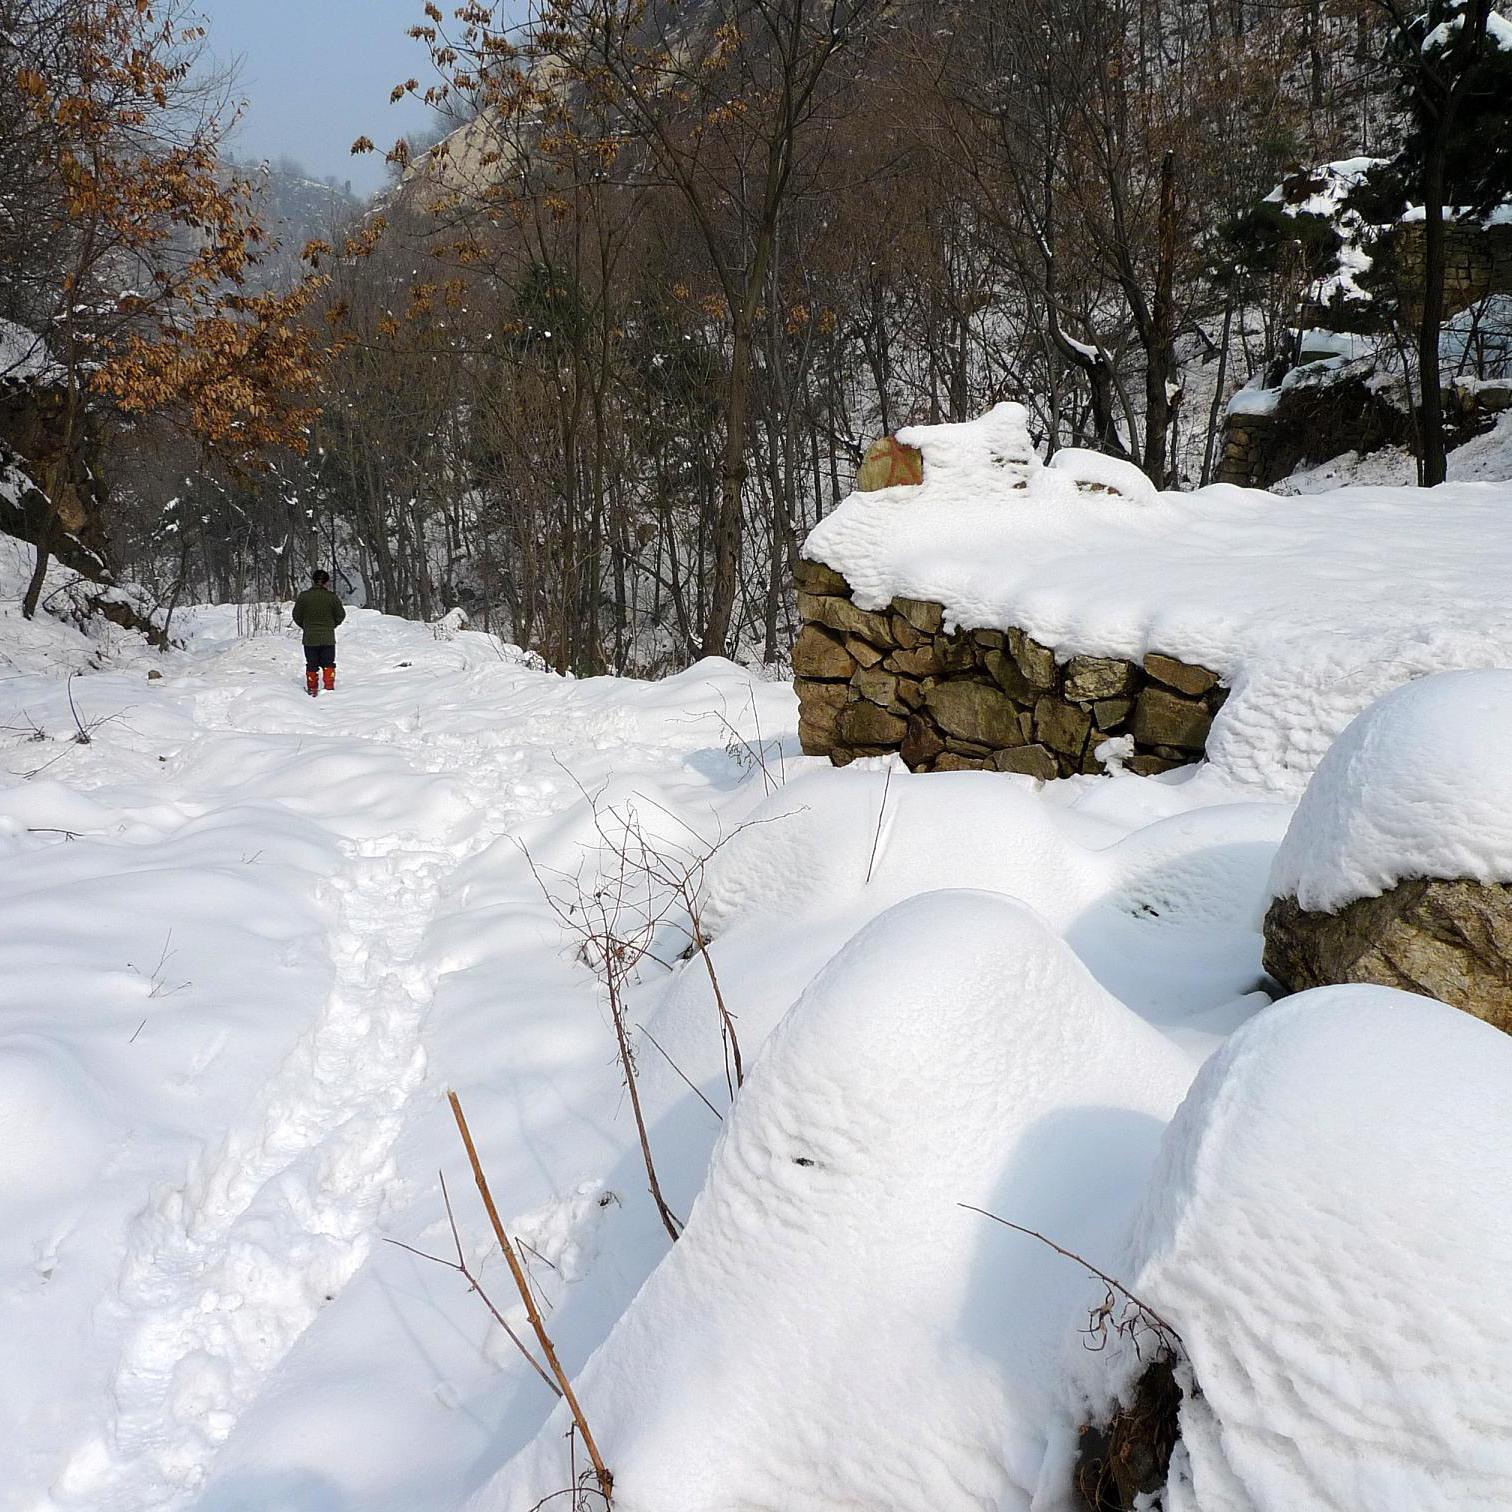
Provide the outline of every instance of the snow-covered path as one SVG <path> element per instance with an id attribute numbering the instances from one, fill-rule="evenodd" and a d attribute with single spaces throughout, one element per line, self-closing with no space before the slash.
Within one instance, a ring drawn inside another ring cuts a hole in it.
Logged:
<path id="1" fill-rule="evenodd" d="M 1 1441 L 21 1446 L 0 1475 L 0 1507 L 33 1512 L 454 1512 L 542 1431 L 553 1402 L 458 1277 L 412 1252 L 446 1256 L 454 1242 L 436 1174 L 449 1175 L 461 1244 L 495 1301 L 520 1316 L 465 1173 L 443 1092 L 460 1091 L 507 1221 L 520 1236 L 566 1368 L 581 1372 L 668 1250 L 651 1204 L 601 991 L 540 887 L 593 891 L 612 860 L 598 827 L 605 811 L 633 809 L 661 844 L 736 835 L 708 899 L 724 989 L 751 1066 L 763 1041 L 829 957 L 872 917 L 922 889 L 970 885 L 1014 893 L 1041 911 L 1121 999 L 1158 1010 L 1195 1060 L 1255 1005 L 1254 901 L 1286 809 L 1260 803 L 1208 823 L 1189 809 L 1227 794 L 1127 784 L 912 781 L 888 791 L 881 771 L 836 772 L 797 754 L 792 690 L 715 662 L 657 684 L 552 678 L 488 641 L 358 612 L 346 631 L 338 692 L 309 701 L 299 688 L 297 648 L 280 635 L 236 636 L 230 609 L 193 615 L 191 648 L 148 682 L 146 662 L 77 680 L 72 692 L 99 734 L 78 746 L 61 682 L 41 675 L 8 687 L 19 727 L 49 732 L 3 749 L 13 786 L 0 785 L 0 905 L 18 926 L 0 940 L 0 1109 L 25 1067 L 53 1115 L 0 1170 L 1 1195 L 35 1198 L 0 1255 L 0 1322 L 38 1362 L 30 1380 L 0 1369 Z M 729 1095 L 706 971 L 671 938 L 636 986 L 630 1012 L 655 1035 L 641 1045 L 640 1083 L 663 1190 L 684 1217 L 702 1189 Z M 1032 1467 L 1044 1440 L 1031 1425 L 1015 1455 Z M 54 1005 L 60 974 L 77 1012 L 60 1018 Z M 27 1036 L 50 1047 L 43 1073 Z"/>
<path id="2" fill-rule="evenodd" d="M 385 840 L 352 844 L 350 861 L 326 886 L 337 906 L 330 940 L 336 976 L 330 995 L 255 1109 L 210 1152 L 197 1154 L 185 1179 L 159 1190 L 131 1227 L 119 1291 L 105 1301 L 94 1323 L 100 1336 L 120 1339 L 120 1356 L 109 1390 L 113 1419 L 76 1454 L 58 1483 L 59 1504 L 134 1512 L 176 1506 L 203 1478 L 205 1466 L 272 1369 L 319 1311 L 344 1286 L 371 1248 L 373 1228 L 396 1179 L 391 1154 L 408 1098 L 425 1074 L 421 1029 L 434 986 L 417 955 L 449 857 Z"/>
<path id="3" fill-rule="evenodd" d="M 79 1393 L 72 1404 L 49 1401 L 51 1444 L 27 1422 L 29 1474 L 7 1479 L 0 1506 L 164 1512 L 193 1505 L 220 1451 L 312 1324 L 335 1304 L 418 1191 L 396 1147 L 432 1114 L 443 1083 L 428 1072 L 427 1027 L 439 984 L 460 961 L 449 933 L 460 875 L 491 847 L 507 858 L 521 829 L 582 805 L 584 786 L 708 747 L 720 733 L 673 698 L 637 717 L 601 685 L 552 679 L 508 659 L 483 636 L 437 637 L 427 628 L 362 615 L 348 638 L 338 693 L 310 702 L 295 684 L 296 650 L 279 637 L 233 639 L 227 613 L 201 613 L 193 649 L 158 685 L 144 717 L 139 680 L 116 673 L 75 688 L 90 709 L 117 702 L 129 733 L 57 752 L 68 779 L 51 792 L 53 816 L 34 781 L 3 793 L 26 822 L 18 844 L 44 868 L 58 846 L 77 853 L 95 842 L 70 815 L 88 790 L 100 828 L 124 834 L 123 811 L 142 808 L 132 778 L 172 790 L 176 811 L 134 831 L 135 849 L 152 851 L 231 807 L 250 806 L 267 837 L 314 830 L 325 855 L 277 880 L 282 902 L 321 925 L 320 993 L 301 980 L 285 1015 L 255 1015 L 192 1055 L 183 1075 L 203 1093 L 197 1117 L 140 1163 L 118 1157 L 117 1221 L 114 1273 L 94 1249 L 95 1292 L 51 1290 L 83 1348 L 48 1392 Z M 171 927 L 146 1000 L 181 1010 L 204 964 L 190 919 Z M 278 985 L 254 949 L 218 963 L 244 976 L 259 1009 Z M 251 1035 L 267 1073 L 213 1085 Z M 61 689 L 40 685 L 23 690 L 27 716 L 47 727 Z M 748 679 L 731 667 L 713 671 L 720 702 L 749 696 Z M 712 786 L 738 787 L 746 774 L 725 757 Z M 265 856 L 238 834 L 239 866 L 259 870 Z M 183 879 L 171 894 L 169 913 L 194 912 Z M 162 1035 L 151 1011 L 127 1049 Z M 7 753 L 19 779 L 38 764 L 29 752 Z M 308 940 L 278 962 L 310 965 Z M 260 926 L 251 918 L 238 944 L 255 944 Z"/>

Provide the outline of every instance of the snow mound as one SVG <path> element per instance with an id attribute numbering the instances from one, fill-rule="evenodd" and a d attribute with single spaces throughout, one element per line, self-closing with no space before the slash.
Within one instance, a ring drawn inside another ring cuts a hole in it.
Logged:
<path id="1" fill-rule="evenodd" d="M 1356 899 L 1378 896 L 1404 880 L 1422 878 L 1512 883 L 1512 670 L 1446 672 L 1404 685 L 1373 704 L 1345 729 L 1318 767 L 1294 815 L 1274 863 L 1270 887 L 1275 896 L 1294 896 L 1305 910 L 1333 913 Z"/>
<path id="2" fill-rule="evenodd" d="M 1430 490 L 1386 486 L 1356 487 L 1294 499 L 1220 484 L 1191 494 L 1152 493 L 1133 511 L 1123 496 L 1078 490 L 1069 471 L 992 465 L 1012 421 L 1001 405 L 976 423 L 908 430 L 926 458 L 922 485 L 851 495 L 809 534 L 803 553 L 844 574 L 860 607 L 876 610 L 898 595 L 941 602 L 947 624 L 969 629 L 1021 627 L 1064 657 L 1081 654 L 1141 659 L 1152 650 L 1213 669 L 1232 690 L 1208 740 L 1208 758 L 1226 779 L 1290 795 L 1299 793 L 1328 746 L 1354 715 L 1391 688 L 1431 672 L 1512 663 L 1512 604 L 1503 588 L 1512 575 L 1512 485 L 1456 482 Z"/>
<path id="3" fill-rule="evenodd" d="M 1005 401 L 997 404 L 984 415 L 972 421 L 907 427 L 897 432 L 900 443 L 917 447 L 923 455 L 926 482 L 933 480 L 978 487 L 1023 489 L 1042 467 L 1029 434 L 1027 409 L 1021 404 Z M 916 489 L 909 487 L 907 496 L 916 495 Z"/>
<path id="4" fill-rule="evenodd" d="M 712 858 L 705 879 L 704 926 L 717 935 L 739 919 L 805 919 L 866 888 L 875 896 L 877 910 L 912 894 L 947 887 L 980 887 L 1021 898 L 1054 923 L 1072 917 L 1097 894 L 1103 869 L 1084 852 L 1073 854 L 1066 835 L 1081 832 L 1107 843 L 1112 837 L 1093 822 L 1055 811 L 1037 799 L 1032 778 L 982 781 L 979 773 L 932 773 L 928 780 L 850 768 L 804 772 L 763 802 Z"/>
<path id="5" fill-rule="evenodd" d="M 35 565 L 35 547 L 0 530 L 0 675 L 12 673 L 57 677 L 154 656 L 144 635 L 117 626 L 96 610 L 96 605 L 119 604 L 146 622 L 158 627 L 162 618 L 143 589 L 131 584 L 107 585 L 87 580 L 54 560 L 47 570 L 38 615 L 29 621 L 21 615 L 21 605 Z M 30 486 L 17 469 L 0 467 L 0 492 Z"/>
<path id="6" fill-rule="evenodd" d="M 866 1505 L 911 1512 L 966 1506 L 1027 1509 L 1053 1457 L 1062 1469 L 1070 1422 L 1057 1437 L 1064 1319 L 1074 1316 L 1084 1277 L 1051 1252 L 958 1206 L 967 1202 L 1078 1242 L 1090 1242 L 1142 1184 L 1163 1124 L 1186 1084 L 1186 1063 L 1167 1041 L 1106 993 L 1035 913 L 1002 896 L 956 890 L 918 896 L 877 918 L 822 971 L 766 1044 L 729 1119 L 686 1230 L 576 1382 L 615 1481 L 615 1504 L 626 1512 L 823 1512 Z M 473 1500 L 475 1512 L 523 1511 L 570 1482 L 563 1416 L 555 1414 L 534 1444 Z"/>
<path id="7" fill-rule="evenodd" d="M 1066 474 L 1076 483 L 1093 489 L 1118 495 L 1132 502 L 1143 503 L 1154 499 L 1158 492 L 1142 470 L 1129 461 L 1084 448 L 1062 448 L 1054 454 L 1047 465 L 1052 472 Z"/>
<path id="8" fill-rule="evenodd" d="M 1278 1512 L 1282 1509 L 1504 1509 L 1512 1476 L 1512 1318 L 1505 1304 L 1505 1259 L 1512 1245 L 1512 1039 L 1433 1000 L 1378 987 L 1346 986 L 1301 993 L 1251 1020 L 1204 1068 L 1171 1126 L 1133 1238 L 1129 1284 L 1180 1331 L 1201 1395 L 1187 1394 L 1168 1512 Z"/>
<path id="9" fill-rule="evenodd" d="M 94 1090 L 63 1048 L 38 1036 L 13 1036 L 0 1041 L 0 1196 L 15 1219 L 18 1203 L 70 1196 L 88 1184 L 104 1157 L 106 1144 L 101 1121 L 90 1108 Z"/>

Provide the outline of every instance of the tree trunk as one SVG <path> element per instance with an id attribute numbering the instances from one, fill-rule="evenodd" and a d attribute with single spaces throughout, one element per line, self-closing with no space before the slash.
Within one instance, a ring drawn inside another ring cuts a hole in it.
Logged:
<path id="1" fill-rule="evenodd" d="M 713 583 L 700 651 L 701 656 L 724 656 L 727 651 L 738 585 L 744 484 L 746 479 L 745 438 L 748 406 L 751 347 L 751 328 L 743 312 L 735 324 L 725 418 L 726 422 L 719 508 L 715 522 Z"/>
<path id="2" fill-rule="evenodd" d="M 1434 133 L 1424 163 L 1425 285 L 1418 343 L 1422 462 L 1420 484 L 1429 488 L 1445 481 L 1447 465 L 1443 428 L 1439 350 L 1444 308 L 1445 259 L 1445 230 L 1443 216 L 1445 152 L 1442 124 Z"/>
<path id="3" fill-rule="evenodd" d="M 1150 327 L 1146 348 L 1146 418 L 1142 468 L 1156 488 L 1164 488 L 1169 480 L 1170 462 L 1168 442 L 1179 391 L 1176 387 L 1174 279 L 1178 225 L 1174 153 L 1167 152 L 1162 164 L 1158 231 L 1159 245 L 1156 279 L 1150 311 Z"/>

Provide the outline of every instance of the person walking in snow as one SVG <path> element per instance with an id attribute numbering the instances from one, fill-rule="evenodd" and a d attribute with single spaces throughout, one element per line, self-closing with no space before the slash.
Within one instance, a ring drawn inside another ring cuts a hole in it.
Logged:
<path id="1" fill-rule="evenodd" d="M 335 686 L 335 651 L 336 629 L 345 619 L 345 609 L 338 596 L 329 587 L 329 573 L 316 568 L 311 575 L 311 586 L 299 594 L 293 604 L 292 615 L 295 624 L 301 629 L 306 661 L 306 687 L 309 697 L 319 696 L 322 674 L 325 691 L 333 691 Z"/>

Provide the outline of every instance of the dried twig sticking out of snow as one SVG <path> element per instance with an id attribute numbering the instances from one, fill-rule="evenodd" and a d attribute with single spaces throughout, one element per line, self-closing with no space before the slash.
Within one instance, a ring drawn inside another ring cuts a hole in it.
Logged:
<path id="1" fill-rule="evenodd" d="M 455 1262 L 427 1252 L 398 1239 L 386 1236 L 384 1241 L 416 1256 L 456 1271 L 468 1282 L 471 1290 L 478 1295 L 492 1316 L 546 1386 L 560 1399 L 562 1391 L 521 1339 L 486 1293 L 481 1283 L 468 1266 L 443 1172 L 438 1172 L 445 1207 L 457 1255 Z"/>
<path id="2" fill-rule="evenodd" d="M 1130 1337 L 1137 1347 L 1137 1336 L 1141 1327 L 1149 1327 L 1171 1353 L 1185 1350 L 1181 1335 L 1169 1321 L 1124 1285 L 1075 1252 L 1065 1248 L 1041 1233 L 1013 1222 L 987 1210 L 968 1203 L 957 1203 L 959 1207 L 979 1214 L 1003 1226 L 1036 1240 L 1062 1256 L 1080 1265 L 1108 1288 L 1109 1300 L 1091 1312 L 1088 1334 L 1099 1341 L 1088 1346 L 1097 1350 L 1105 1345 L 1107 1326 L 1112 1322 L 1116 1332 Z M 1114 1320 L 1114 1296 L 1120 1296 L 1137 1311 L 1135 1320 Z"/>
<path id="3" fill-rule="evenodd" d="M 882 795 L 864 885 L 870 884 L 881 841 L 887 810 L 891 778 L 893 774 L 893 768 L 890 764 L 886 770 Z"/>
<path id="4" fill-rule="evenodd" d="M 67 679 L 66 688 L 70 712 L 76 726 L 77 733 L 75 739 L 76 744 L 90 744 L 92 739 L 90 732 L 81 721 L 73 696 L 73 683 L 78 671 L 72 671 Z"/>
<path id="5" fill-rule="evenodd" d="M 651 1032 L 643 1025 L 637 1025 L 638 1029 L 661 1055 L 671 1069 L 721 1123 L 724 1118 L 695 1083 L 690 1080 Z"/>
<path id="6" fill-rule="evenodd" d="M 662 917 L 631 893 L 630 863 L 624 849 L 616 852 L 620 860 L 618 876 L 590 890 L 583 887 L 581 877 L 571 878 L 577 896 L 565 906 L 554 896 L 524 842 L 517 842 L 549 906 L 569 931 L 581 939 L 580 958 L 599 977 L 607 994 L 617 1053 L 623 1071 L 651 1196 L 671 1241 L 676 1242 L 682 1226 L 662 1194 L 639 1093 L 637 1065 L 626 1019 L 623 989 L 629 975 L 649 951 L 652 936 Z M 640 919 L 622 934 L 621 916 Z M 649 873 L 645 879 L 649 893 Z"/>
<path id="7" fill-rule="evenodd" d="M 593 1466 L 594 1474 L 606 1503 L 612 1499 L 613 1477 L 603 1461 L 569 1377 L 561 1365 L 530 1288 L 522 1266 L 499 1215 L 457 1094 L 449 1089 L 448 1099 L 469 1159 L 479 1193 L 539 1344 L 569 1409 Z"/>

